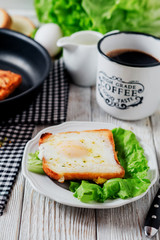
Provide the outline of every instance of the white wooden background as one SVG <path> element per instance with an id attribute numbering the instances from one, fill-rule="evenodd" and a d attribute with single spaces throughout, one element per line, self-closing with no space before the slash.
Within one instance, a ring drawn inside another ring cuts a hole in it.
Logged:
<path id="1" fill-rule="evenodd" d="M 137 240 L 146 239 L 143 230 L 143 225 L 146 214 L 158 188 L 158 183 L 154 185 L 149 192 L 141 199 L 135 202 L 115 209 L 97 210 L 68 207 L 53 201 L 35 192 L 28 182 L 22 175 L 21 170 L 15 184 L 5 211 L 3 215 L 0 218 L 0 240 L 104 240 Z M 126 121 L 121 121 L 113 118 L 102 110 L 99 107 L 96 102 L 95 93 L 95 88 L 82 88 L 71 84 L 70 90 L 67 121 L 101 121 L 115 124 L 124 128 L 132 130 L 148 144 L 149 144 L 156 153 L 159 166 L 160 156 L 160 107 L 152 117 L 137 121 L 132 122 Z M 45 126 L 36 126 L 33 136 L 40 130 Z M 29 11 L 28 16 L 32 17 L 36 21 L 35 16 L 32 16 L 32 12 Z M 154 239 L 160 239 L 160 233 L 158 233 Z M 0 4 L 3 4 L 8 1 L 0 0 Z M 9 9 L 11 13 L 15 11 Z"/>

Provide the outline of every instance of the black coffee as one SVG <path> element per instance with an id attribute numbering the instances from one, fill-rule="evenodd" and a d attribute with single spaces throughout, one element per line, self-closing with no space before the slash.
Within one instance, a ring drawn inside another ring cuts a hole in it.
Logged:
<path id="1" fill-rule="evenodd" d="M 121 63 L 135 65 L 139 66 L 142 65 L 151 65 L 159 62 L 159 60 L 148 54 L 144 52 L 139 51 L 130 49 L 117 49 L 119 50 L 114 50 L 107 53 L 106 55 L 114 60 L 119 62 Z"/>

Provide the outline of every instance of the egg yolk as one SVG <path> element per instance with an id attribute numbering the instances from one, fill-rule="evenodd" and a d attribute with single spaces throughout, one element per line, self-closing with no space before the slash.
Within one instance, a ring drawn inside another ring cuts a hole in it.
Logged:
<path id="1" fill-rule="evenodd" d="M 82 157 L 87 156 L 88 152 L 86 148 L 84 147 L 82 143 L 78 142 L 69 141 L 65 141 L 65 142 L 60 143 L 58 147 L 59 151 L 59 153 L 64 155 L 70 158 L 78 158 Z"/>

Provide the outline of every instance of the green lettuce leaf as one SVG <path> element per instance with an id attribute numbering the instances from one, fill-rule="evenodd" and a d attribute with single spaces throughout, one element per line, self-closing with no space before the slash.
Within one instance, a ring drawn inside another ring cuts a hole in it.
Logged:
<path id="1" fill-rule="evenodd" d="M 117 29 L 123 31 L 135 31 L 147 33 L 155 35 L 160 36 L 160 0 L 117 0 L 78 0 L 34 0 L 34 4 L 39 21 L 45 23 L 52 22 L 57 23 L 61 27 L 63 32 L 66 36 L 71 34 L 77 31 L 84 30 L 96 30 L 104 34 L 109 31 Z"/>
<path id="2" fill-rule="evenodd" d="M 39 151 L 34 152 L 36 153 L 30 153 L 29 156 L 27 164 L 27 168 L 29 171 L 41 174 L 45 174 L 43 170 L 42 161 L 43 160 L 39 159 L 38 154 L 39 156 Z"/>
<path id="3" fill-rule="evenodd" d="M 118 158 L 120 162 L 120 164 L 124 167 L 125 171 L 125 178 L 137 177 L 138 178 L 144 178 L 147 174 L 148 168 L 148 162 L 144 154 L 144 151 L 140 144 L 135 135 L 132 131 L 121 129 L 123 128 L 116 128 L 112 130 L 112 131 L 115 143 L 115 149 L 118 153 Z"/>
<path id="4" fill-rule="evenodd" d="M 80 184 L 81 183 L 77 182 L 70 181 L 70 184 L 69 189 L 71 192 L 75 192 L 80 185 Z"/>
<path id="5" fill-rule="evenodd" d="M 119 185 L 120 178 L 114 178 L 116 179 L 111 179 L 105 182 L 103 186 L 103 190 L 104 196 L 105 199 L 112 198 L 118 198 L 118 193 L 120 190 L 120 183 Z"/>
<path id="6" fill-rule="evenodd" d="M 82 180 L 82 182 L 78 188 L 76 190 L 74 194 L 74 196 L 80 200 L 80 201 L 88 203 L 87 202 L 95 201 L 100 202 L 104 202 L 104 197 L 102 188 L 98 185 L 96 184 L 90 183 L 87 181 Z"/>

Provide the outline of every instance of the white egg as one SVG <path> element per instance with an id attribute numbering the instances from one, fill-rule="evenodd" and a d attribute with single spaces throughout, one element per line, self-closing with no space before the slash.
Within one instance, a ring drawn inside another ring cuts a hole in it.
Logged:
<path id="1" fill-rule="evenodd" d="M 51 57 L 55 56 L 59 53 L 60 49 L 61 48 L 57 47 L 57 44 L 56 44 L 59 38 L 60 39 L 62 36 L 62 32 L 60 28 L 57 24 L 52 23 L 48 23 L 43 25 L 42 25 L 38 30 L 35 35 L 35 37 L 34 39 L 38 42 L 47 50 Z"/>

